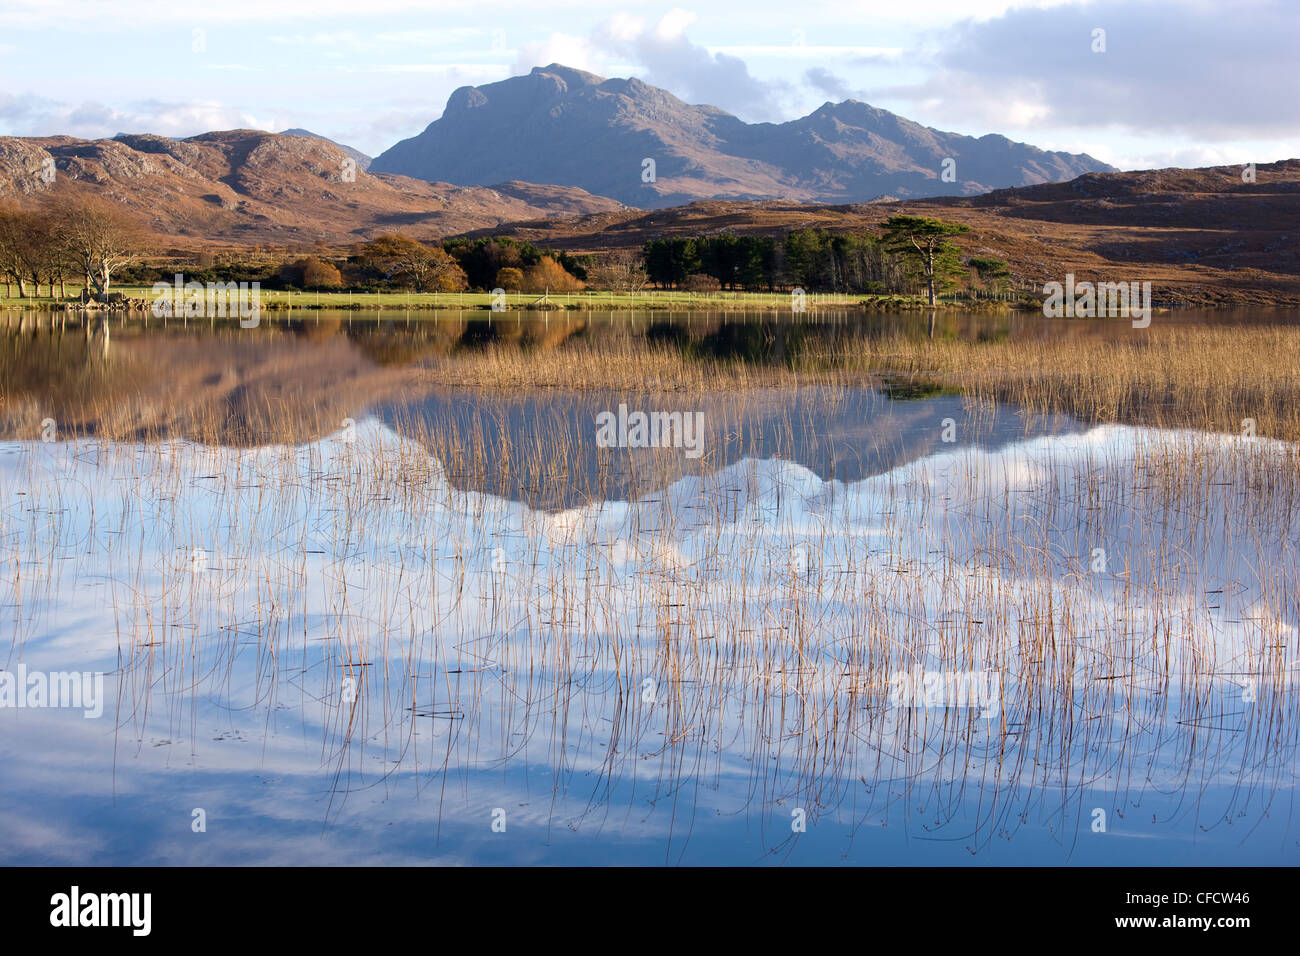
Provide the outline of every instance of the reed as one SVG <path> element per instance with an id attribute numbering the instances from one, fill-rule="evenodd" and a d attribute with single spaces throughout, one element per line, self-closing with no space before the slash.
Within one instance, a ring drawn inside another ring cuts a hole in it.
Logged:
<path id="1" fill-rule="evenodd" d="M 268 405 L 256 447 L 231 446 L 218 407 L 189 420 L 190 442 L 147 428 L 128 441 L 25 446 L 21 467 L 1 472 L 0 548 L 13 577 L 0 596 L 16 620 L 11 656 L 37 640 L 84 577 L 107 576 L 102 610 L 120 659 L 118 733 L 128 743 L 163 734 L 203 747 L 194 729 L 201 702 L 219 699 L 243 728 L 272 727 L 288 709 L 319 742 L 319 770 L 331 795 L 324 818 L 338 821 L 366 788 L 432 789 L 446 814 L 487 813 L 470 790 L 448 798 L 470 775 L 543 762 L 552 768 L 553 816 L 573 828 L 596 827 L 611 813 L 646 814 L 646 793 L 668 805 L 698 788 L 740 789 L 771 853 L 790 852 L 789 808 L 804 808 L 811 819 L 893 820 L 960 838 L 975 853 L 1046 819 L 1072 835 L 1099 801 L 1118 808 L 1157 790 L 1202 798 L 1204 769 L 1230 765 L 1244 776 L 1215 814 L 1258 813 L 1295 763 L 1298 713 L 1287 641 L 1300 617 L 1297 448 L 1193 433 L 1149 433 L 1060 462 L 1050 454 L 1018 463 L 970 449 L 905 465 L 852 489 L 821 483 L 782 458 L 801 423 L 789 410 L 752 457 L 716 473 L 709 457 L 688 477 L 666 451 L 636 458 L 622 451 L 588 477 L 568 473 L 579 437 L 562 418 L 538 417 L 530 433 L 506 428 L 511 390 L 496 385 L 462 393 L 477 417 L 417 416 L 304 444 L 320 410 Z M 1003 382 L 1025 381 L 1021 401 L 1031 400 L 1028 380 L 948 343 L 890 343 L 844 367 L 970 380 L 972 414 L 995 416 Z M 999 710 L 989 719 L 968 708 L 900 708 L 889 701 L 891 679 L 912 669 L 998 672 Z M 1118 366 L 1144 389 L 1219 385 L 1200 415 L 1250 396 L 1244 362 L 1223 370 L 1169 357 Z M 1117 349 L 1102 349 L 1080 369 L 1049 348 L 989 353 L 1043 362 L 1047 382 L 1098 381 Z M 581 482 L 588 506 L 531 510 L 494 490 Z M 817 369 L 796 381 L 833 401 L 836 377 Z M 507 354 L 476 353 L 470 368 L 527 369 Z M 653 360 L 717 383 L 729 370 L 704 372 L 660 352 Z M 635 501 L 620 501 L 620 471 L 642 475 Z M 619 387 L 593 370 L 569 388 Z M 570 358 L 552 351 L 539 367 L 558 376 Z M 1270 402 L 1292 386 L 1264 371 Z M 681 837 L 667 839 L 667 860 L 685 851 Z M 1089 565 L 1096 546 L 1108 552 L 1104 571 Z M 1231 567 L 1212 561 L 1230 542 Z M 1235 706 L 1251 680 L 1253 706 Z"/>

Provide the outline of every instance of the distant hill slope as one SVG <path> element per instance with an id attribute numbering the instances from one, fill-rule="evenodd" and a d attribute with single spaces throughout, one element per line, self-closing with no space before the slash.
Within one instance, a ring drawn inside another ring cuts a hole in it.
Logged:
<path id="1" fill-rule="evenodd" d="M 955 240 L 969 253 L 1006 259 L 1018 284 L 1034 288 L 1072 272 L 1081 280 L 1151 280 L 1157 300 L 1187 304 L 1273 303 L 1300 306 L 1300 158 L 1256 166 L 1256 183 L 1243 183 L 1239 166 L 1087 174 L 1069 182 L 1000 190 L 974 197 L 949 197 L 853 204 L 720 201 L 698 202 L 672 209 L 601 212 L 568 219 L 516 223 L 490 231 L 574 251 L 639 248 L 647 239 L 663 236 L 712 234 L 726 230 L 738 233 L 778 235 L 799 227 L 870 233 L 890 215 L 926 215 L 970 225 L 972 232 Z"/>
<path id="2" fill-rule="evenodd" d="M 369 168 L 373 158 L 353 147 L 343 144 L 311 131 L 301 128 L 294 128 L 281 131 L 282 135 L 296 135 L 320 139 L 331 143 L 356 160 L 359 168 L 365 170 Z"/>
<path id="3" fill-rule="evenodd" d="M 496 83 L 458 89 L 450 96 L 443 114 L 419 135 L 398 143 L 374 159 L 371 170 L 468 185 L 515 179 L 575 186 L 643 208 L 658 208 L 701 199 L 724 198 L 836 202 L 868 200 L 886 194 L 901 197 L 976 194 L 997 188 L 1055 181 L 1113 168 L 1087 155 L 1046 151 L 993 134 L 977 138 L 934 130 L 855 100 L 826 104 L 807 117 L 780 124 L 749 124 L 715 107 L 688 105 L 670 93 L 636 79 L 610 79 L 556 64 Z M 654 182 L 643 179 L 644 160 L 654 159 Z M 953 182 L 942 178 L 947 159 L 953 160 Z"/>
<path id="4" fill-rule="evenodd" d="M 323 138 L 250 130 L 207 133 L 181 140 L 146 134 L 91 141 L 62 136 L 38 138 L 0 137 L 0 199 L 30 203 L 52 189 L 88 190 L 117 201 L 136 212 L 157 234 L 193 244 L 338 245 L 397 230 L 417 238 L 434 238 L 522 219 L 621 210 L 621 203 L 569 187 L 506 182 L 493 187 L 466 187 L 356 170 L 350 179 L 345 150 Z M 55 182 L 46 182 L 41 173 L 52 159 Z"/>

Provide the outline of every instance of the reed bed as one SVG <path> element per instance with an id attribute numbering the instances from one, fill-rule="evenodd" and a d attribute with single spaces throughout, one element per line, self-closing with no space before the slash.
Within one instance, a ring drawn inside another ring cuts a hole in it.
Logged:
<path id="1" fill-rule="evenodd" d="M 368 421 L 309 444 L 268 442 L 255 449 L 177 441 L 161 432 L 130 442 L 31 443 L 0 474 L 0 557 L 13 573 L 0 595 L 14 622 L 9 659 L 36 653 L 80 581 L 100 577 L 107 586 L 95 617 L 118 680 L 117 747 L 137 753 L 162 734 L 201 753 L 197 714 L 214 699 L 239 730 L 271 740 L 278 725 L 315 738 L 330 822 L 344 818 L 357 793 L 422 791 L 450 818 L 482 818 L 520 792 L 511 768 L 549 766 L 547 821 L 581 831 L 652 816 L 665 830 L 665 859 L 680 859 L 705 807 L 753 817 L 769 854 L 792 851 L 791 809 L 864 833 L 887 822 L 955 841 L 977 854 L 1031 826 L 1049 825 L 1068 852 L 1097 805 L 1122 812 L 1159 794 L 1182 794 L 1184 808 L 1150 827 L 1229 826 L 1244 813 L 1256 820 L 1293 781 L 1298 740 L 1295 684 L 1300 471 L 1295 445 L 1188 433 L 1127 432 L 1005 456 L 964 447 L 897 467 L 854 486 L 824 481 L 782 458 L 782 429 L 731 466 L 684 471 L 669 449 L 634 457 L 623 450 L 581 481 L 588 505 L 548 511 L 493 492 L 507 479 L 537 486 L 581 480 L 569 471 L 580 436 L 544 417 L 526 439 L 502 425 L 511 412 L 507 395 L 487 389 L 471 396 L 477 419 L 410 419 L 394 431 Z M 888 696 L 892 679 L 915 670 L 997 673 L 997 713 L 964 707 L 898 707 Z M 1243 364 L 1218 374 L 1168 357 L 1142 382 L 1220 383 L 1224 403 L 1243 393 Z M 887 354 L 894 370 L 931 375 L 959 366 L 960 348 L 933 344 Z M 1101 364 L 1073 372 L 1044 351 L 1050 375 L 1101 375 Z M 994 394 L 999 364 L 980 362 L 981 394 Z M 629 500 L 620 473 L 635 468 L 643 477 Z M 1228 766 L 1241 775 L 1226 795 L 1215 783 Z M 995 405 L 972 398 L 971 415 L 998 415 Z"/>
<path id="2" fill-rule="evenodd" d="M 976 342 L 893 339 L 870 341 L 859 354 L 834 353 L 820 360 L 833 368 L 857 368 L 946 385 L 1032 410 L 1066 412 L 1088 422 L 1126 422 L 1156 427 L 1193 428 L 1240 434 L 1246 419 L 1253 421 L 1255 433 L 1300 442 L 1300 326 L 1263 326 L 1228 328 L 1182 327 L 1136 330 L 1111 340 L 1079 338 L 1053 341 Z"/>
<path id="3" fill-rule="evenodd" d="M 973 398 L 1012 404 L 1030 411 L 1070 414 L 1088 423 L 1120 422 L 1161 427 L 1188 427 L 1237 434 L 1251 427 L 1260 435 L 1300 441 L 1300 326 L 1283 324 L 1210 327 L 1157 321 L 1147 330 L 1118 325 L 1104 336 L 1088 333 L 1049 339 L 1022 336 L 978 341 L 920 335 L 886 326 L 876 332 L 832 324 L 807 335 L 774 335 L 769 328 L 707 314 L 691 317 L 684 326 L 666 326 L 649 319 L 536 318 L 519 315 L 473 324 L 460 312 L 445 317 L 386 326 L 343 324 L 337 319 L 305 324 L 291 332 L 272 325 L 246 334 L 234 329 L 218 342 L 236 368 L 268 354 L 286 354 L 282 367 L 252 383 L 240 380 L 237 413 L 254 417 L 243 443 L 282 440 L 276 428 L 303 420 L 312 407 L 372 404 L 396 393 L 447 386 L 506 391 L 529 389 L 621 390 L 664 394 L 732 392 L 766 388 L 877 386 L 961 392 Z M 219 385 L 228 370 L 214 370 L 211 380 L 190 380 L 188 365 L 169 364 L 129 339 L 115 338 L 111 354 L 107 321 L 65 334 L 7 335 L 0 350 L 0 428 L 14 438 L 50 413 L 86 432 L 126 438 L 170 425 L 177 434 L 197 434 L 211 422 L 229 431 L 230 394 Z M 311 379 L 276 388 L 272 374 L 292 374 L 288 357 L 297 339 L 330 342 L 355 343 L 380 367 L 321 367 Z M 330 413 L 294 440 L 320 437 L 341 416 Z M 202 362 L 200 352 L 184 361 Z"/>
<path id="4" fill-rule="evenodd" d="M 314 390 L 270 337 L 248 348 L 268 365 L 258 380 L 246 370 L 159 387 L 153 362 L 92 332 L 0 351 L 6 454 L 0 458 L 0 604 L 12 629 L 4 660 L 104 661 L 116 685 L 113 750 L 141 759 L 159 738 L 202 756 L 214 705 L 234 732 L 261 742 L 269 766 L 288 759 L 283 737 L 311 741 L 313 785 L 328 794 L 321 816 L 365 825 L 357 794 L 392 793 L 437 800 L 439 820 L 476 819 L 526 793 L 518 774 L 547 766 L 545 823 L 588 832 L 653 820 L 667 860 L 682 859 L 707 813 L 752 818 L 766 853 L 792 853 L 791 809 L 843 826 L 848 843 L 889 824 L 981 854 L 1028 828 L 1048 827 L 1068 854 L 1100 806 L 1148 833 L 1258 826 L 1296 782 L 1300 624 L 1300 329 L 1151 327 L 1104 340 L 965 342 L 891 334 L 834 336 L 756 358 L 703 347 L 717 328 L 664 340 L 547 319 L 518 320 L 480 347 L 466 348 L 464 325 L 378 335 L 368 354 L 403 365 L 367 381 L 358 363 L 316 366 L 331 388 Z M 856 482 L 822 480 L 790 459 L 851 388 L 901 386 L 963 395 L 963 443 L 907 456 L 876 434 L 861 439 L 886 465 Z M 588 422 L 533 398 L 591 394 L 643 408 L 709 401 L 718 412 L 700 459 L 685 462 L 680 449 L 603 449 L 587 468 Z M 998 708 L 899 706 L 889 695 L 894 680 L 917 671 L 996 673 Z M 1014 406 L 1023 417 L 1063 412 L 1088 423 L 1138 423 L 988 452 L 974 446 Z M 432 408 L 344 424 L 355 408 L 393 396 L 446 398 Z M 34 440 L 52 407 L 66 442 Z M 83 637 L 82 658 L 65 659 L 69 618 Z M 1147 824 L 1144 800 L 1168 815 Z"/>
<path id="5" fill-rule="evenodd" d="M 678 345 L 656 345 L 636 337 L 567 342 L 563 347 L 538 352 L 505 347 L 443 358 L 421 375 L 426 382 L 490 388 L 614 388 L 688 392 L 810 385 L 822 387 L 902 383 L 955 390 L 973 397 L 1012 404 L 1033 412 L 1070 414 L 1088 423 L 1120 422 L 1157 427 L 1186 427 L 1232 433 L 1246 432 L 1300 442 L 1300 327 L 1278 325 L 1228 328 L 1176 327 L 1132 331 L 1113 338 L 1074 338 L 1061 340 L 968 341 L 922 338 L 904 335 L 850 335 L 760 362 L 695 353 Z"/>

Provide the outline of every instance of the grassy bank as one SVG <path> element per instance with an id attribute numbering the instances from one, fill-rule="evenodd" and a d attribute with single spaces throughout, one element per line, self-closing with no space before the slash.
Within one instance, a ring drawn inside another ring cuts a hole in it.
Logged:
<path id="1" fill-rule="evenodd" d="M 671 290 L 645 290 L 636 292 L 588 291 L 550 294 L 507 292 L 497 306 L 509 311 L 545 308 L 576 311 L 663 310 L 682 311 L 695 309 L 713 311 L 744 310 L 793 311 L 791 293 L 721 292 L 702 293 Z M 261 307 L 266 311 L 321 310 L 410 310 L 492 310 L 495 300 L 490 292 L 413 293 L 409 292 L 298 292 L 260 290 Z M 803 301 L 805 310 L 846 309 L 916 310 L 930 308 L 923 296 L 808 293 Z M 44 296 L 6 297 L 0 289 L 0 308 L 44 310 L 59 308 L 65 300 Z M 943 300 L 935 307 L 996 310 L 1012 308 L 1016 304 L 998 300 Z M 119 286 L 111 290 L 130 298 L 153 300 L 152 288 L 141 286 Z"/>

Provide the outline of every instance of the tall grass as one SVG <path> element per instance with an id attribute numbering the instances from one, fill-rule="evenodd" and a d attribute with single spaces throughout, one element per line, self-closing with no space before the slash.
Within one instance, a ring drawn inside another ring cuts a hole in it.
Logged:
<path id="1" fill-rule="evenodd" d="M 200 701 L 216 698 L 265 728 L 293 709 L 317 735 L 334 820 L 360 788 L 463 784 L 473 771 L 544 763 L 565 824 L 598 826 L 621 782 L 643 779 L 665 807 L 740 778 L 769 850 L 789 850 L 788 808 L 863 821 L 900 813 L 910 826 L 959 837 L 975 853 L 1045 818 L 1073 840 L 1094 800 L 1122 808 L 1151 789 L 1201 799 L 1206 775 L 1230 761 L 1241 785 L 1214 813 L 1260 812 L 1294 763 L 1299 723 L 1288 638 L 1300 617 L 1296 548 L 1300 475 L 1295 447 L 1185 434 L 1141 437 L 1135 448 L 1101 446 L 1084 460 L 1019 470 L 974 451 L 947 465 L 929 459 L 875 479 L 871 496 L 812 481 L 796 466 L 747 463 L 668 488 L 681 472 L 665 451 L 632 461 L 626 452 L 586 478 L 569 473 L 575 435 L 562 421 L 541 418 L 528 436 L 502 426 L 511 396 L 483 387 L 472 394 L 477 423 L 414 416 L 400 423 L 401 442 L 374 430 L 304 445 L 274 443 L 319 427 L 290 401 L 269 416 L 261 450 L 223 444 L 219 406 L 192 428 L 210 447 L 173 445 L 163 429 L 135 434 L 133 442 L 32 446 L 0 492 L 0 557 L 14 573 L 0 598 L 13 612 L 12 658 L 47 631 L 71 580 L 106 574 L 120 670 L 119 734 L 133 742 L 163 731 L 201 747 L 193 728 Z M 1245 361 L 1213 370 L 1201 359 L 1102 346 L 1075 365 L 1051 348 L 971 354 L 951 343 L 892 343 L 807 374 L 825 385 L 859 369 L 951 378 L 981 396 L 1023 381 L 1022 401 L 1078 401 L 1077 409 L 1112 407 L 1067 393 L 1064 381 L 1104 382 L 1109 360 L 1131 378 L 1126 394 L 1218 394 L 1190 411 L 1203 416 L 1252 396 L 1261 424 L 1283 426 L 1288 383 L 1274 364 L 1258 377 L 1274 391 L 1252 389 Z M 917 667 L 1000 672 L 1001 711 L 991 720 L 965 709 L 897 709 L 887 699 L 891 675 Z M 521 507 L 486 492 L 508 474 L 532 484 L 585 481 L 590 507 L 555 513 Z M 625 373 L 582 362 L 554 350 L 537 361 L 534 386 L 567 369 L 569 387 L 619 387 Z M 648 349 L 667 389 L 744 380 L 745 369 L 707 368 Z M 472 354 L 466 379 L 499 370 L 498 388 L 530 367 L 500 350 Z M 635 505 L 616 502 L 616 471 L 636 467 L 650 473 Z M 1042 359 L 1046 392 L 997 360 Z M 1207 561 L 1228 540 L 1244 550 L 1231 570 Z M 1087 555 L 1099 541 L 1110 550 L 1105 572 L 1091 571 Z M 1215 592 L 1242 588 L 1227 621 Z M 1254 681 L 1254 705 L 1238 708 L 1242 681 Z M 1240 649 L 1225 657 L 1224 628 L 1240 635 Z M 805 567 L 785 560 L 793 546 L 808 549 Z M 509 561 L 498 573 L 493 554 L 504 540 Z M 209 557 L 200 574 L 190 560 L 194 547 Z M 782 457 L 781 439 L 763 457 Z"/>

